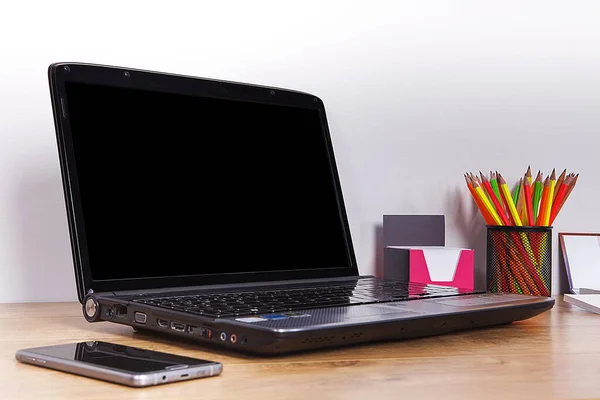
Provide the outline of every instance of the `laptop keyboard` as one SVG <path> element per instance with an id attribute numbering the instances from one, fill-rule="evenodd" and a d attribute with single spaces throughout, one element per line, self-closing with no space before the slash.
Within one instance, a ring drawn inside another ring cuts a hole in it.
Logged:
<path id="1" fill-rule="evenodd" d="M 298 287 L 258 290 L 239 290 L 228 292 L 206 292 L 188 295 L 175 295 L 134 299 L 135 302 L 162 308 L 215 318 L 271 313 L 317 308 L 402 301 L 459 294 L 458 288 L 393 281 L 366 278 L 351 282 L 333 283 L 327 286 Z"/>

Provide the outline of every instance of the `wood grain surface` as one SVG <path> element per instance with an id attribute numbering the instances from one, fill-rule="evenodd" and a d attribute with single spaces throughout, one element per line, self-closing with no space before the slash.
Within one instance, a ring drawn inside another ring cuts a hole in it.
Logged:
<path id="1" fill-rule="evenodd" d="M 129 327 L 104 322 L 92 324 L 84 321 L 79 303 L 50 303 L 0 304 L 0 399 L 54 398 L 59 399 L 290 399 L 474 399 L 541 399 L 566 398 L 581 399 L 600 398 L 600 315 L 589 313 L 558 299 L 552 310 L 529 320 L 502 326 L 397 342 L 371 344 L 270 358 L 253 357 L 204 347 L 190 342 L 181 343 L 167 337 L 135 332 Z M 17 349 L 87 340 L 100 340 L 218 361 L 225 365 L 221 376 L 145 388 L 131 388 L 20 363 L 13 357 Z"/>

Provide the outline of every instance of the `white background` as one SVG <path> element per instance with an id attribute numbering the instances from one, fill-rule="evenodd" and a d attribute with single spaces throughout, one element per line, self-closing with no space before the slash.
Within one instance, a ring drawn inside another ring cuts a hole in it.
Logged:
<path id="1" fill-rule="evenodd" d="M 74 300 L 76 296 L 47 79 L 47 65 L 59 61 L 92 62 L 276 86 L 311 92 L 321 97 L 326 105 L 360 270 L 362 274 L 376 273 L 380 261 L 377 240 L 383 214 L 445 214 L 447 218 L 447 245 L 475 247 L 479 284 L 483 277 L 485 229 L 464 185 L 462 172 L 498 170 L 512 183 L 530 166 L 548 173 L 554 167 L 582 173 L 577 186 L 554 226 L 554 277 L 559 268 L 556 238 L 559 231 L 600 231 L 598 170 L 600 119 L 600 3 L 596 1 L 455 1 L 335 2 L 331 1 L 157 2 L 71 2 L 56 0 L 46 2 L 0 1 L 0 302 Z"/>

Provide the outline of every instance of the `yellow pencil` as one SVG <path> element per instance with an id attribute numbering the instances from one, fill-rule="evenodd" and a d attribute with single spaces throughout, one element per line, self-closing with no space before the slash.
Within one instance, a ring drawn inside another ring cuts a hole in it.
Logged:
<path id="1" fill-rule="evenodd" d="M 473 180 L 473 188 L 477 194 L 487 210 L 492 217 L 494 221 L 497 225 L 504 225 L 497 212 L 494 206 L 490 202 L 477 180 Z"/>
<path id="2" fill-rule="evenodd" d="M 506 203 L 515 225 L 518 226 L 522 226 L 521 220 L 517 211 L 511 195 L 505 180 L 499 173 L 498 175 L 498 183 L 501 190 L 505 198 L 505 203 Z"/>
<path id="3" fill-rule="evenodd" d="M 548 191 L 548 195 L 546 201 L 546 208 L 544 209 L 544 213 L 543 226 L 549 226 L 550 222 L 550 217 L 554 196 L 554 192 L 556 184 L 556 178 L 555 171 L 554 168 L 551 174 Z"/>

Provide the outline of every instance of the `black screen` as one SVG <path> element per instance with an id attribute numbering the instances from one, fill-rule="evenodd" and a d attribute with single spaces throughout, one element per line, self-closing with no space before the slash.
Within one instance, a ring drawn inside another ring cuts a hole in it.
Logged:
<path id="1" fill-rule="evenodd" d="M 76 169 L 90 269 L 94 280 L 350 267 L 350 261 L 319 110 L 292 107 L 66 82 L 66 91 Z"/>
<path id="2" fill-rule="evenodd" d="M 37 354 L 50 356 L 71 361 L 80 361 L 95 365 L 118 369 L 129 372 L 136 373 L 143 373 L 163 370 L 168 367 L 176 365 L 181 365 L 198 366 L 204 364 L 211 364 L 214 362 L 209 361 L 149 350 L 98 341 L 90 341 L 52 346 L 30 349 L 27 351 Z"/>

